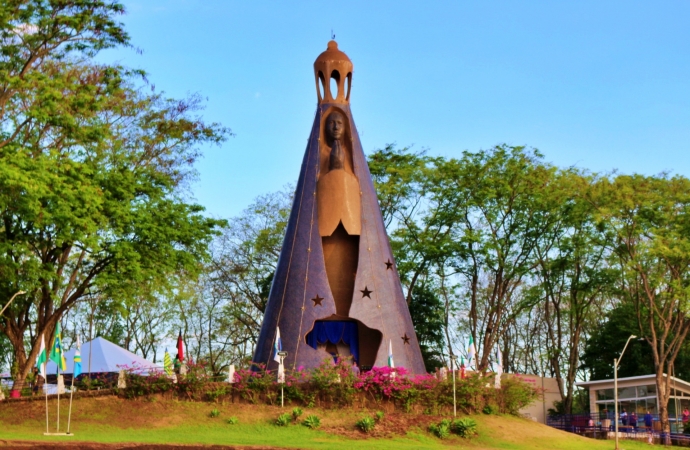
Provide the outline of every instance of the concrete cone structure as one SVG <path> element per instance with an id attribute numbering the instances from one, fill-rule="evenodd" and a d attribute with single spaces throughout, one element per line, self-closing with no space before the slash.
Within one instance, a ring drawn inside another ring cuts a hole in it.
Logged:
<path id="1" fill-rule="evenodd" d="M 277 328 L 280 328 L 282 349 L 288 353 L 285 363 L 287 369 L 316 367 L 328 358 L 351 358 L 363 369 L 387 365 L 390 343 L 397 367 L 403 367 L 413 374 L 425 373 L 424 363 L 396 268 L 371 177 L 350 109 L 350 93 L 354 66 L 345 53 L 339 50 L 336 41 L 330 41 L 326 50 L 314 62 L 314 71 L 318 100 L 316 115 L 302 164 L 289 221 L 253 361 L 275 370 L 278 365 L 274 358 Z M 330 91 L 333 83 L 337 92 Z"/>

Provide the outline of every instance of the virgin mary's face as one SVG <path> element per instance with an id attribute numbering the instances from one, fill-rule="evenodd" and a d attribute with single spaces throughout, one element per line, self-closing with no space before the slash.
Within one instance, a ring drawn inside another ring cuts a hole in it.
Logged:
<path id="1" fill-rule="evenodd" d="M 338 112 L 333 112 L 328 116 L 326 123 L 326 132 L 329 138 L 336 140 L 342 139 L 345 127 L 344 118 L 342 114 Z"/>

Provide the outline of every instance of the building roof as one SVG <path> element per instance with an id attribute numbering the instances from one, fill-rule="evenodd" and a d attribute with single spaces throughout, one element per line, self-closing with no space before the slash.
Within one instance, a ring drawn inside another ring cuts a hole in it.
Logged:
<path id="1" fill-rule="evenodd" d="M 154 371 L 160 371 L 161 367 L 105 339 L 101 337 L 97 337 L 92 341 L 84 343 L 81 348 L 82 369 L 82 373 L 93 373 L 118 372 L 122 369 L 130 369 L 134 370 L 138 373 L 147 374 Z M 66 361 L 67 369 L 64 373 L 69 374 L 73 373 L 74 357 L 76 347 L 64 353 Z M 55 374 L 57 370 L 57 365 L 52 361 L 48 361 L 47 374 Z M 92 359 L 89 365 L 89 358 Z"/>
<path id="2" fill-rule="evenodd" d="M 639 381 L 640 386 L 643 384 L 656 383 L 656 375 L 652 374 L 648 375 L 643 375 L 639 376 L 618 378 L 618 383 L 629 381 Z M 592 387 L 597 388 L 598 386 L 612 384 L 614 383 L 614 379 L 606 379 L 602 380 L 594 380 L 574 383 L 577 387 Z M 664 376 L 669 378 L 673 388 L 674 383 L 678 389 L 690 392 L 690 383 L 675 377 L 668 377 L 665 373 Z"/>

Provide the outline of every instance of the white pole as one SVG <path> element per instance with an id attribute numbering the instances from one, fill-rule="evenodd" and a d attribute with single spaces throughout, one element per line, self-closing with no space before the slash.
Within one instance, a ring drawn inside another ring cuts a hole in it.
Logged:
<path id="1" fill-rule="evenodd" d="M 455 358 L 451 357 L 451 368 L 453 379 L 453 392 L 454 412 L 454 417 L 458 416 L 457 415 L 456 400 L 456 382 L 455 371 L 454 366 Z"/>
<path id="2" fill-rule="evenodd" d="M 57 381 L 56 379 L 57 387 L 57 419 L 56 432 L 59 433 L 60 408 L 60 393 L 59 384 L 60 370 L 60 366 L 58 362 L 57 367 Z"/>
<path id="3" fill-rule="evenodd" d="M 285 380 L 281 381 L 281 408 L 284 408 L 284 381 Z M 283 367 L 284 361 L 284 357 L 282 356 L 280 356 L 280 365 L 282 370 L 284 370 L 284 365 Z"/>
<path id="4" fill-rule="evenodd" d="M 92 354 L 93 334 L 93 317 L 95 313 L 95 309 L 92 305 L 90 321 L 89 339 L 90 338 L 89 356 L 88 371 L 89 375 L 88 380 L 88 388 L 90 391 L 91 387 L 91 358 Z"/>
<path id="5" fill-rule="evenodd" d="M 277 382 L 281 384 L 281 408 L 285 407 L 284 406 L 284 385 L 285 381 L 284 376 L 284 360 L 287 355 L 287 352 L 283 351 L 278 352 L 279 362 Z"/>
<path id="6" fill-rule="evenodd" d="M 74 367 L 73 369 L 73 373 L 71 382 L 70 393 L 70 399 L 68 417 L 67 434 L 71 434 L 70 433 L 71 415 L 72 405 L 74 386 Z"/>
<path id="7" fill-rule="evenodd" d="M 49 423 L 48 406 L 48 402 L 47 381 L 47 370 L 44 371 L 45 375 L 43 388 L 45 393 L 46 409 L 46 433 L 49 433 Z M 47 368 L 47 363 L 43 363 L 46 364 L 46 370 Z"/>
<path id="8" fill-rule="evenodd" d="M 631 335 L 628 339 L 618 359 L 614 359 L 614 403 L 615 418 L 614 416 L 615 424 L 615 450 L 619 450 L 618 439 L 618 400 L 617 377 L 617 370 L 618 364 L 622 357 L 631 339 L 638 338 L 634 335 Z"/>
<path id="9" fill-rule="evenodd" d="M 617 368 L 619 360 L 614 358 L 614 404 L 615 436 L 615 450 L 619 450 L 618 439 L 618 405 L 617 372 Z"/>

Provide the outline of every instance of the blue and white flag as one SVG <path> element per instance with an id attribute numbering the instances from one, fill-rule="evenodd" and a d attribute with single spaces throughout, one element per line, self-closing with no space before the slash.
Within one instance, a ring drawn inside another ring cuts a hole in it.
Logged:
<path id="1" fill-rule="evenodd" d="M 74 354 L 73 367 L 73 378 L 78 377 L 82 373 L 81 352 L 81 344 L 79 336 L 77 336 L 76 349 Z"/>
<path id="2" fill-rule="evenodd" d="M 276 332 L 276 336 L 274 344 L 274 361 L 280 363 L 281 361 L 280 357 L 277 353 L 282 351 L 282 343 L 280 335 L 279 327 L 277 327 Z"/>
<path id="3" fill-rule="evenodd" d="M 468 357 L 468 368 L 470 367 L 473 359 L 475 359 L 476 353 L 476 349 L 473 337 L 474 336 L 470 335 L 469 344 L 467 349 Z M 475 365 L 476 367 L 476 363 L 475 361 Z"/>

